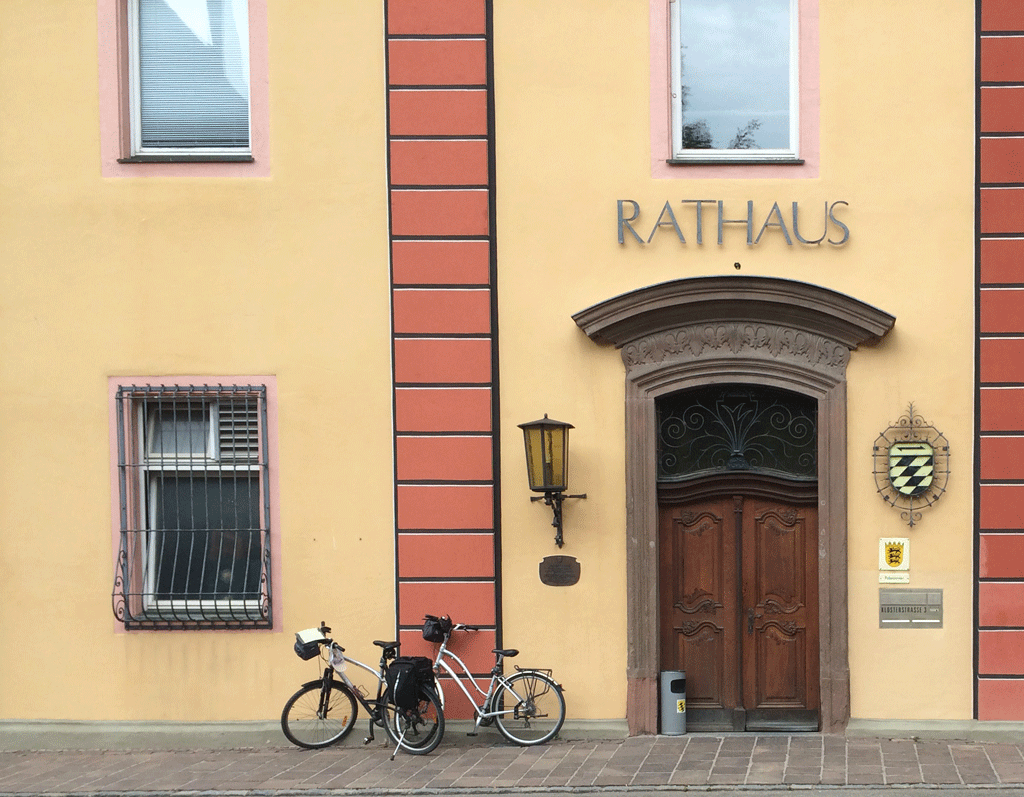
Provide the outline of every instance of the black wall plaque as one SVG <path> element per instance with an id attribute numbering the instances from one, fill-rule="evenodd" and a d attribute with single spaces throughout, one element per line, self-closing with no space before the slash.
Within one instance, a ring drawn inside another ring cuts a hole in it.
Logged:
<path id="1" fill-rule="evenodd" d="M 581 572 L 581 565 L 574 557 L 563 555 L 556 555 L 543 558 L 539 565 L 539 575 L 542 583 L 552 586 L 571 586 L 576 584 L 579 580 Z"/>

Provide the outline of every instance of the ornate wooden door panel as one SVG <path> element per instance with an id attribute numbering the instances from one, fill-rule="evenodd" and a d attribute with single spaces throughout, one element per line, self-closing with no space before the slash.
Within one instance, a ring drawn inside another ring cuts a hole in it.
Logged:
<path id="1" fill-rule="evenodd" d="M 743 643 L 743 704 L 746 710 L 746 728 L 753 730 L 817 730 L 819 681 L 818 664 L 817 514 L 814 506 L 799 507 L 772 500 L 749 498 L 744 501 L 742 529 L 742 555 L 745 632 Z"/>
<path id="2" fill-rule="evenodd" d="M 684 506 L 669 506 L 661 509 L 661 651 L 662 669 L 685 669 L 687 676 L 687 713 L 691 719 L 700 716 L 708 723 L 732 727 L 732 712 L 739 706 L 739 649 L 737 637 L 739 613 L 736 573 L 737 552 L 736 515 L 732 498 L 720 498 Z"/>
<path id="3" fill-rule="evenodd" d="M 735 496 L 708 498 L 684 504 L 663 504 L 660 510 L 660 562 L 661 668 L 686 670 L 688 726 L 708 730 L 817 730 L 819 700 L 817 586 L 817 509 L 772 498 Z"/>

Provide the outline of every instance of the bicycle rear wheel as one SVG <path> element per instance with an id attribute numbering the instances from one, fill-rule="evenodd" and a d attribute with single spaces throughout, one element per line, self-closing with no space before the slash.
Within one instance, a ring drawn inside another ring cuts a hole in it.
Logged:
<path id="1" fill-rule="evenodd" d="M 422 755 L 432 752 L 441 742 L 444 732 L 444 718 L 439 698 L 432 689 L 424 687 L 420 690 L 418 704 L 412 709 L 399 708 L 390 702 L 383 707 L 385 733 L 393 743 L 412 755 Z"/>
<path id="2" fill-rule="evenodd" d="M 566 712 L 564 698 L 558 685 L 544 673 L 535 671 L 522 671 L 500 681 L 491 702 L 492 710 L 499 712 L 494 718 L 498 730 L 509 740 L 519 745 L 530 746 L 544 743 L 555 737 L 563 725 Z"/>
<path id="3" fill-rule="evenodd" d="M 304 685 L 285 704 L 281 718 L 282 730 L 289 741 L 298 746 L 309 749 L 317 749 L 327 747 L 340 741 L 350 733 L 356 722 L 358 708 L 355 698 L 344 683 L 332 679 L 326 691 L 322 680 Z"/>

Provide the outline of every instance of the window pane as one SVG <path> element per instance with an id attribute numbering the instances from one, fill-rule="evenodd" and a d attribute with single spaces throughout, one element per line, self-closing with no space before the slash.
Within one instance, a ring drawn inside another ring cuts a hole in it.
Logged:
<path id="1" fill-rule="evenodd" d="M 153 410 L 152 431 L 149 441 L 149 456 L 165 456 L 206 458 L 208 451 L 208 445 L 210 438 L 210 406 L 203 402 L 196 404 L 155 404 Z"/>
<path id="2" fill-rule="evenodd" d="M 679 38 L 680 84 L 677 101 L 682 107 L 682 149 L 791 149 L 790 131 L 791 99 L 791 49 L 790 0 L 679 0 Z"/>
<path id="3" fill-rule="evenodd" d="M 249 142 L 249 78 L 247 0 L 139 0 L 139 37 L 141 142 L 144 147 L 247 147 Z"/>
<path id="4" fill-rule="evenodd" d="M 259 598 L 262 548 L 259 526 L 259 485 L 256 477 L 212 478 L 194 475 L 153 474 L 151 478 L 151 498 L 154 502 L 156 593 L 158 598 L 182 599 L 217 598 Z"/>

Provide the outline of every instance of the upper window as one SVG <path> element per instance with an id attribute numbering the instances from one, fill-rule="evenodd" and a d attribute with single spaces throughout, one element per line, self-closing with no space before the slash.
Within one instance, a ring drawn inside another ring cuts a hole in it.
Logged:
<path id="1" fill-rule="evenodd" d="M 129 42 L 131 93 L 131 142 L 133 155 L 250 155 L 248 0 L 132 0 L 129 4 Z"/>
<path id="2" fill-rule="evenodd" d="M 100 62 L 99 75 L 101 161 L 103 177 L 179 176 L 188 177 L 262 177 L 270 175 L 268 50 L 266 0 L 97 0 Z"/>
<path id="3" fill-rule="evenodd" d="M 115 396 L 118 457 L 120 540 L 114 591 L 114 612 L 127 628 L 163 627 L 270 627 L 271 621 L 267 408 L 266 389 L 263 385 L 217 387 L 121 385 Z"/>
<path id="4" fill-rule="evenodd" d="M 798 0 L 680 0 L 671 2 L 672 61 L 672 160 L 691 162 L 793 162 L 799 159 Z"/>

